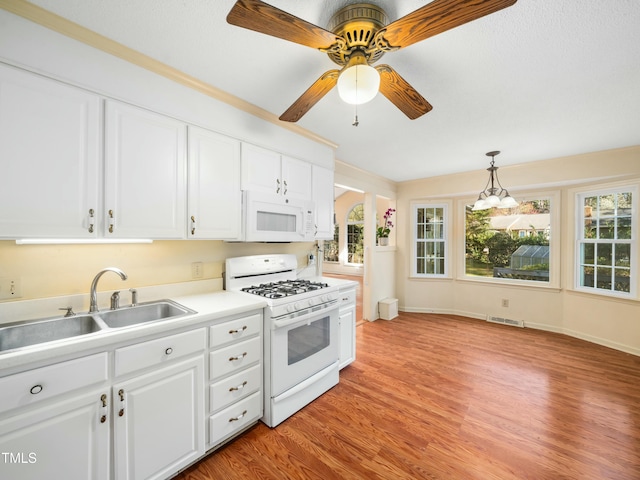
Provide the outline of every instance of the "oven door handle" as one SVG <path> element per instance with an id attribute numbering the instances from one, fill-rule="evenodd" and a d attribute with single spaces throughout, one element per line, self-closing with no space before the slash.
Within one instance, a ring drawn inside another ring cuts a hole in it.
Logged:
<path id="1" fill-rule="evenodd" d="M 274 330 L 293 325 L 299 324 L 301 325 L 309 322 L 310 319 L 317 316 L 321 312 L 329 310 L 334 306 L 337 312 L 337 308 L 338 300 L 336 299 L 323 304 L 307 309 L 305 314 L 290 317 L 292 316 L 286 316 L 280 319 L 276 319 L 271 322 L 272 330 Z"/>

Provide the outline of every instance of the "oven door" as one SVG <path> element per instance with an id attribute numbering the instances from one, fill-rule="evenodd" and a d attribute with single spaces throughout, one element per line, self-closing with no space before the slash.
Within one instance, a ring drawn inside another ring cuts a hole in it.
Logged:
<path id="1" fill-rule="evenodd" d="M 271 332 L 271 397 L 275 397 L 312 376 L 339 359 L 339 321 L 337 300 L 305 311 L 300 315 L 293 317 L 288 316 L 272 319 Z"/>

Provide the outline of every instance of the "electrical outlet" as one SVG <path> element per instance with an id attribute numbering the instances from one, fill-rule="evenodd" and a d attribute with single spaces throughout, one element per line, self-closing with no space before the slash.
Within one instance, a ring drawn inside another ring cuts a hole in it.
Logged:
<path id="1" fill-rule="evenodd" d="M 308 257 L 308 265 L 311 266 L 315 265 L 315 255 L 313 254 L 309 254 Z"/>
<path id="2" fill-rule="evenodd" d="M 0 300 L 18 298 L 22 298 L 21 289 L 21 279 L 17 277 L 9 278 L 5 277 L 0 279 Z"/>
<path id="3" fill-rule="evenodd" d="M 509 307 L 509 300 L 507 299 L 502 299 L 502 307 L 506 307 L 505 308 Z"/>
<path id="4" fill-rule="evenodd" d="M 201 262 L 194 262 L 191 264 L 192 270 L 192 278 L 194 279 L 198 279 L 203 278 L 203 263 Z"/>

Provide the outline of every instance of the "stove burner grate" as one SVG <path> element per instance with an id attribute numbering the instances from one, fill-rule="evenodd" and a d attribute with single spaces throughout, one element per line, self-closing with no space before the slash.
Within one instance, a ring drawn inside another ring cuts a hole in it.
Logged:
<path id="1" fill-rule="evenodd" d="M 241 290 L 245 292 L 265 297 L 266 298 L 275 299 L 313 291 L 328 287 L 328 283 L 319 282 L 315 282 L 308 280 L 284 280 L 277 282 L 265 283 L 253 286 L 242 288 Z"/>

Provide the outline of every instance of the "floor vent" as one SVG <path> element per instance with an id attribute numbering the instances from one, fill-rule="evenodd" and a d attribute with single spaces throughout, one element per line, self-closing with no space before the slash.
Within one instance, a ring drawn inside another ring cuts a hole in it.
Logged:
<path id="1" fill-rule="evenodd" d="M 487 317 L 487 321 L 489 322 L 496 323 L 513 326 L 524 328 L 524 322 L 521 320 L 516 320 L 499 317 L 492 316 L 488 315 Z"/>

